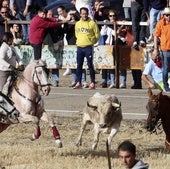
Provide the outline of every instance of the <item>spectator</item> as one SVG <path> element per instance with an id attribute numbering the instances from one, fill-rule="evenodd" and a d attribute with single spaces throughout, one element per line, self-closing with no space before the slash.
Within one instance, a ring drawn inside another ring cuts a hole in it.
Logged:
<path id="1" fill-rule="evenodd" d="M 17 66 L 17 64 L 20 65 L 22 65 L 20 58 L 15 50 L 16 49 L 12 46 L 13 42 L 13 36 L 10 32 L 6 32 L 3 34 L 2 43 L 0 49 L 0 54 L 1 52 L 0 59 L 0 91 L 4 91 L 2 92 L 7 95 L 8 93 L 8 89 L 11 79 L 13 71 Z"/>
<path id="2" fill-rule="evenodd" d="M 80 10 L 80 19 L 75 25 L 75 35 L 77 39 L 76 41 L 77 47 L 77 83 L 74 87 L 74 89 L 81 88 L 82 86 L 81 82 L 82 76 L 82 68 L 84 60 L 84 58 L 85 56 L 87 60 L 87 64 L 90 72 L 91 84 L 89 85 L 89 89 L 95 89 L 95 73 L 93 63 L 93 45 L 99 40 L 100 34 L 98 26 L 95 22 L 88 17 L 88 8 L 82 7 Z"/>
<path id="3" fill-rule="evenodd" d="M 139 24 L 141 21 L 146 22 L 147 18 L 146 14 L 144 9 L 143 0 L 132 0 L 131 3 L 131 9 L 132 25 L 132 29 L 134 37 L 134 41 L 132 47 L 138 50 L 139 49 L 138 45 L 140 45 L 142 47 L 146 47 L 146 41 L 145 43 L 146 33 L 146 26 L 140 26 Z"/>
<path id="4" fill-rule="evenodd" d="M 79 13 L 81 11 L 79 10 L 83 7 L 86 7 L 88 10 L 89 11 L 88 14 L 91 19 L 93 19 L 93 15 L 92 4 L 92 0 L 84 0 L 86 1 L 82 0 L 74 0 L 70 1 L 74 4 L 75 4 L 76 9 Z"/>
<path id="5" fill-rule="evenodd" d="M 154 37 L 153 36 L 156 24 L 161 18 L 164 8 L 167 6 L 167 0 L 144 0 L 144 4 L 145 12 L 147 13 L 148 17 L 148 23 L 150 24 L 149 27 L 149 31 L 150 35 L 147 41 L 147 43 L 152 43 L 154 39 Z"/>
<path id="6" fill-rule="evenodd" d="M 23 44 L 23 37 L 21 28 L 19 24 L 13 24 L 11 28 L 10 29 L 11 34 L 12 32 L 13 38 L 13 44 L 15 45 L 19 45 Z"/>
<path id="7" fill-rule="evenodd" d="M 67 24 L 67 26 L 66 24 L 64 28 L 66 31 L 65 30 L 66 34 L 66 39 L 68 43 L 68 45 L 74 45 L 76 44 L 75 29 L 75 25 L 73 24 L 74 25 L 70 24 Z M 76 84 L 77 80 L 76 69 L 71 69 L 72 79 L 72 84 L 68 87 L 74 87 Z M 80 18 L 80 16 L 76 13 L 78 12 L 70 13 L 73 11 L 69 12 L 70 18 L 70 22 L 77 22 Z M 87 82 L 86 81 L 86 71 L 87 70 L 83 69 L 82 74 L 82 86 L 83 88 L 87 88 L 88 86 Z"/>
<path id="8" fill-rule="evenodd" d="M 30 31 L 29 38 L 32 48 L 33 46 L 34 54 L 34 59 L 36 60 L 41 59 L 41 55 L 42 45 L 45 35 L 45 33 L 49 28 L 53 28 L 58 26 L 65 22 L 66 21 L 61 21 L 61 23 L 60 23 L 55 19 L 57 18 L 46 18 L 47 10 L 43 9 L 45 8 L 40 8 L 42 9 L 39 9 L 38 14 L 31 20 L 30 25 Z"/>
<path id="9" fill-rule="evenodd" d="M 68 22 L 71 18 L 70 19 L 70 14 L 69 14 L 64 6 L 59 6 L 58 8 L 57 6 L 58 19 L 61 20 L 68 20 Z M 63 39 L 64 45 L 68 45 L 68 42 L 66 38 L 67 32 L 66 24 L 65 26 L 63 23 L 62 27 L 64 32 L 64 38 Z M 63 75 L 63 76 L 70 75 L 71 74 L 71 70 L 68 68 L 67 68 Z"/>
<path id="10" fill-rule="evenodd" d="M 3 0 L 1 6 L 4 7 L 9 8 L 9 2 L 10 4 L 9 0 Z"/>
<path id="11" fill-rule="evenodd" d="M 10 8 L 13 16 L 20 20 L 26 21 L 30 21 L 32 17 L 31 10 L 32 0 L 10 0 Z M 23 41 L 25 44 L 29 44 L 29 24 L 23 24 L 22 27 L 23 37 Z"/>
<path id="12" fill-rule="evenodd" d="M 163 82 L 164 88 L 166 92 L 170 92 L 170 90 L 168 82 L 168 76 L 170 61 L 170 7 L 168 7 L 164 9 L 163 16 L 161 20 L 159 21 L 158 22 L 155 29 L 154 38 L 154 50 L 153 54 L 156 56 L 159 55 L 159 49 L 158 40 L 160 37 L 160 47 L 162 60 L 163 66 Z"/>
<path id="13" fill-rule="evenodd" d="M 8 21 L 12 19 L 12 16 L 10 14 L 9 8 L 5 7 L 1 7 L 0 10 L 0 39 L 2 39 L 3 35 L 5 32 L 5 26 L 4 22 L 7 20 Z"/>
<path id="14" fill-rule="evenodd" d="M 102 36 L 106 35 L 105 45 L 114 45 L 115 43 L 115 33 L 119 34 L 118 35 L 118 45 L 126 45 L 125 34 L 126 36 L 126 30 L 122 28 L 124 27 L 119 27 L 118 31 L 116 33 L 112 25 L 110 26 L 104 25 L 101 30 L 101 34 Z M 108 69 L 110 70 L 104 69 L 102 71 L 102 87 L 108 86 L 107 85 L 107 83 L 108 79 L 107 77 L 109 74 L 110 78 L 110 84 L 109 88 L 115 88 L 115 73 L 114 69 Z M 120 88 L 126 88 L 126 78 L 127 72 L 124 68 L 123 70 L 120 70 L 121 80 Z M 109 20 L 111 23 L 115 23 L 113 22 L 117 21 L 117 16 L 116 11 L 111 9 L 110 11 L 109 9 Z"/>
<path id="15" fill-rule="evenodd" d="M 59 46 L 63 46 L 63 38 L 64 36 L 63 29 L 61 26 L 61 25 L 56 28 L 52 28 L 48 29 L 48 32 L 47 30 L 46 35 L 43 42 L 44 44 L 48 44 L 52 49 L 53 51 L 58 50 Z M 52 85 L 52 86 L 57 87 L 59 86 L 59 71 L 58 67 L 57 69 L 52 68 L 54 69 L 50 69 L 51 76 L 50 77 L 50 81 Z M 52 18 L 54 17 L 53 12 L 52 10 L 48 10 L 47 14 L 47 18 Z"/>
<path id="16" fill-rule="evenodd" d="M 122 166 L 123 166 L 127 169 L 148 169 L 149 167 L 150 166 L 146 163 L 145 163 L 141 160 L 136 159 L 136 146 L 132 143 L 129 141 L 125 141 L 121 143 L 118 147 L 118 153 L 120 160 L 122 164 Z"/>
<path id="17" fill-rule="evenodd" d="M 153 56 L 153 50 L 151 50 L 150 55 L 150 60 L 146 65 L 144 70 L 142 74 L 142 80 L 147 83 L 150 88 L 157 88 L 161 90 L 164 90 L 163 86 L 162 73 L 162 61 L 160 55 L 155 56 L 154 54 Z M 170 79 L 169 77 L 168 82 L 170 85 Z"/>

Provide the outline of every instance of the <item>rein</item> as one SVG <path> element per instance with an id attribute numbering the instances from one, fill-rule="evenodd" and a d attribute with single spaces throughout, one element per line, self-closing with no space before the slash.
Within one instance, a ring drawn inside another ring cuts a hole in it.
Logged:
<path id="1" fill-rule="evenodd" d="M 14 108 L 13 109 L 9 111 L 4 107 L 0 104 L 0 108 L 1 108 L 6 112 L 8 117 L 13 113 L 16 109 L 13 105 L 12 99 L 11 101 L 6 95 L 4 95 L 1 91 L 0 94 L 3 98 L 7 100 L 9 104 L 11 104 Z"/>
<path id="2" fill-rule="evenodd" d="M 15 89 L 17 93 L 25 99 L 35 104 L 38 104 L 40 102 L 41 98 L 40 96 L 39 96 L 37 101 L 35 102 L 33 101 L 35 100 L 33 100 L 29 98 L 28 98 L 22 94 L 19 90 L 19 88 L 15 85 L 14 84 L 14 89 Z"/>

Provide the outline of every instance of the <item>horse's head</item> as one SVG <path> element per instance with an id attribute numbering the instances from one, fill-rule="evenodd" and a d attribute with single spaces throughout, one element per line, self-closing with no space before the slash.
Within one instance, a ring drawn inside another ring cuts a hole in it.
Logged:
<path id="1" fill-rule="evenodd" d="M 148 92 L 149 99 L 148 102 L 146 106 L 146 108 L 148 112 L 147 123 L 147 127 L 146 125 L 147 130 L 152 132 L 153 130 L 154 132 L 157 123 L 160 117 L 159 116 L 159 106 L 160 100 L 159 102 L 160 97 L 162 94 L 162 92 L 158 93 L 160 94 L 155 95 L 153 94 L 151 89 L 149 87 Z"/>
<path id="2" fill-rule="evenodd" d="M 19 111 L 15 108 L 13 103 L 7 96 L 0 92 L 0 123 L 10 124 L 13 123 L 18 123 Z"/>
<path id="3" fill-rule="evenodd" d="M 48 82 L 48 70 L 45 62 L 41 60 L 38 60 L 31 62 L 26 68 L 24 72 L 26 76 L 26 71 L 28 75 L 29 74 L 32 72 L 32 82 L 39 87 L 40 87 L 41 92 L 42 90 L 43 95 L 48 95 L 50 91 L 50 84 Z"/>

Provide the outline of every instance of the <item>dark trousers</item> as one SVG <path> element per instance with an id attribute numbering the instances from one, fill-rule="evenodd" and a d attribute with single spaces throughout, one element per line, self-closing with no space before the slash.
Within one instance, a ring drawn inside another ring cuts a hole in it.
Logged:
<path id="1" fill-rule="evenodd" d="M 77 47 L 77 69 L 76 74 L 77 72 L 77 82 L 81 83 L 82 75 L 82 69 L 84 61 L 85 56 L 87 60 L 87 63 L 90 73 L 91 82 L 94 83 L 95 83 L 95 73 L 93 63 L 93 46 L 89 46 L 87 47 Z"/>
<path id="2" fill-rule="evenodd" d="M 139 42 L 141 40 L 145 41 L 146 33 L 146 26 L 141 26 L 140 27 L 139 22 L 143 21 L 144 23 L 147 19 L 146 13 L 145 13 L 143 5 L 138 2 L 131 2 L 131 9 L 132 25 L 132 29 L 134 37 L 134 41 Z"/>
<path id="3" fill-rule="evenodd" d="M 33 46 L 34 56 L 34 60 L 38 60 L 41 59 L 42 46 L 42 42 L 41 44 L 31 44 L 32 48 Z"/>
<path id="4" fill-rule="evenodd" d="M 134 86 L 141 87 L 142 87 L 142 81 L 141 80 L 142 72 L 143 71 L 139 70 L 134 69 L 133 71 L 132 69 L 132 75 L 134 82 Z"/>

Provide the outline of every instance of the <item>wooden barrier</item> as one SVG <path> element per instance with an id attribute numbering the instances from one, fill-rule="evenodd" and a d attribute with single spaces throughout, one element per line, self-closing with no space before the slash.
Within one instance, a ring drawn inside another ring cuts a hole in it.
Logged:
<path id="1" fill-rule="evenodd" d="M 62 47 L 61 47 L 56 51 L 50 47 L 46 45 L 43 47 L 42 54 L 42 59 L 46 61 L 49 68 L 59 68 L 63 69 L 68 68 L 75 68 L 77 67 L 76 60 L 76 52 L 77 48 L 76 45 L 66 45 Z M 117 55 L 119 58 L 119 65 L 120 69 L 142 69 L 144 68 L 145 56 L 145 52 L 143 48 L 139 48 L 139 51 L 135 50 L 128 46 L 118 46 L 117 51 Z M 115 47 L 116 46 L 106 46 L 101 45 L 99 46 L 94 47 L 94 56 L 93 60 L 94 66 L 97 69 L 111 69 L 115 68 L 115 60 L 116 56 L 115 56 L 113 51 Z M 33 49 L 31 46 L 27 45 L 20 45 L 22 46 L 17 46 L 15 47 L 18 53 L 25 64 L 28 64 L 33 57 Z M 87 68 L 87 63 L 85 58 L 84 67 L 85 68 Z"/>

